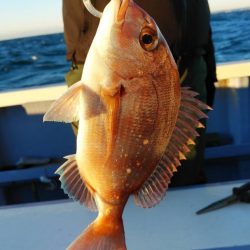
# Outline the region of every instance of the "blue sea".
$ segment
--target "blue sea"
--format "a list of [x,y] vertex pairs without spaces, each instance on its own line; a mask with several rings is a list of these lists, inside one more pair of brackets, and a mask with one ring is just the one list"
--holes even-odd
[[[64,82],[64,76],[71,64],[65,60],[65,47],[63,33],[56,34],[39,36],[24,38],[10,40],[0,41],[0,91],[12,90],[36,86],[40,86],[60,83]],[[216,54],[216,60],[218,63],[242,60],[250,60],[250,10],[240,10],[242,11],[224,12],[212,14],[211,23]]]

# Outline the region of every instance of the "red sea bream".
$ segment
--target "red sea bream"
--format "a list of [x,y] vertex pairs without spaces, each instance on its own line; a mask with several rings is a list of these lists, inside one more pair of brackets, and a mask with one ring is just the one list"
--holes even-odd
[[125,205],[130,195],[134,196],[135,204],[144,208],[154,206],[159,203],[166,193],[170,179],[189,149],[188,144],[194,144],[194,139],[198,135],[195,128],[203,126],[198,120],[207,116],[201,111],[209,108],[194,97],[198,94],[186,88],[181,88],[177,67],[166,42],[155,22],[147,13],[131,0],[111,0],[104,10],[100,23],[86,59],[81,80],[70,88],[66,93],[55,102],[45,115],[44,120],[68,122],[79,121],[79,127],[77,139],[77,151],[75,155],[68,156],[66,162],[57,170],[64,190],[71,197],[92,210],[98,210],[98,217],[69,247],[69,249],[106,249],[111,250],[126,249],[122,215]]

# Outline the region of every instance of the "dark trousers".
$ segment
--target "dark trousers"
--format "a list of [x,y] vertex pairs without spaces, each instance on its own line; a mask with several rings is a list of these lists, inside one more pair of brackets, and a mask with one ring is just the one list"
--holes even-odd
[[[198,184],[206,182],[206,179],[204,171],[204,162],[205,140],[205,129],[197,129],[200,136],[196,138],[196,145],[192,147],[191,152],[186,156],[188,160],[181,161],[182,165],[178,169],[178,170],[174,175],[171,181],[171,186],[176,186],[187,185]],[[193,90],[200,94],[198,97],[201,101],[206,102],[206,75],[207,77],[206,63],[203,56],[197,56],[192,59],[191,63],[186,67],[187,71],[187,76],[182,84],[184,86],[189,86]],[[202,120],[201,122],[205,125],[206,121]]]

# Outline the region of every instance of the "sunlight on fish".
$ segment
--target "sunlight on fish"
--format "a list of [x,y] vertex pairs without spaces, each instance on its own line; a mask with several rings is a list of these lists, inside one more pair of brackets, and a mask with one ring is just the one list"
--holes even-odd
[[108,250],[126,249],[124,230],[122,216],[124,208],[130,195],[134,196],[135,205],[145,208],[153,207],[158,204],[164,197],[172,176],[189,150],[189,145],[194,144],[194,139],[198,135],[195,129],[202,126],[199,120],[207,116],[201,111],[209,107],[196,99],[196,93],[186,88],[181,88],[177,67],[167,44],[155,22],[147,13],[131,0],[111,0],[104,10],[100,23],[86,59],[81,80],[69,88],[67,92],[54,103],[44,116],[44,121],[57,121],[68,122],[79,121],[79,127],[77,139],[77,154],[66,157],[67,161],[57,170],[64,190],[69,196],[83,204],[91,210],[98,210],[98,215],[95,221],[70,245],[68,249],[91,249]]

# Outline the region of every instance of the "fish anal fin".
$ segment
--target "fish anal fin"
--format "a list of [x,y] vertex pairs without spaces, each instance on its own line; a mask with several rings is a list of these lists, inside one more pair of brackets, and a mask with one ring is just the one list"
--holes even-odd
[[68,196],[76,201],[80,201],[80,204],[84,204],[87,208],[93,211],[97,211],[97,208],[95,200],[93,196],[93,189],[90,188],[84,181],[80,175],[75,157],[71,155],[72,156],[66,157],[67,161],[61,166],[57,169],[56,174],[60,174],[61,187]]
[[189,146],[195,144],[195,139],[199,134],[194,128],[200,127],[204,127],[199,120],[207,116],[202,110],[211,110],[208,106],[195,98],[199,94],[186,88],[182,88],[181,95],[181,101],[180,110],[177,119],[175,128],[173,130],[172,135],[167,146],[165,151],[159,163],[155,169],[149,177],[140,188],[134,194],[134,198],[136,205],[146,208],[152,207],[158,204],[162,199],[167,191],[170,180],[173,175],[177,170],[180,165],[180,160],[186,160],[185,154],[186,156],[189,151]]
[[134,198],[135,204],[141,207],[146,208],[150,208],[156,205],[162,200],[166,193],[172,174],[170,171],[170,169],[165,166],[165,162],[163,165],[162,163],[158,165],[157,166],[153,173],[146,181],[139,190],[134,193]]

